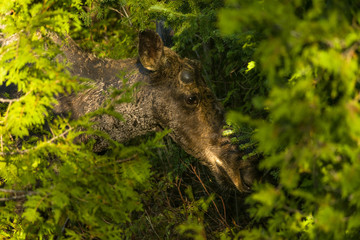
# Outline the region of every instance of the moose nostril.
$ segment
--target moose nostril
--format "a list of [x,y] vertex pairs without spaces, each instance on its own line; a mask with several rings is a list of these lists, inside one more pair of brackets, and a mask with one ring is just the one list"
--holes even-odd
[[246,167],[248,168],[244,168],[240,169],[240,174],[244,184],[245,185],[250,188],[256,180],[258,175],[258,172],[256,168],[254,167]]

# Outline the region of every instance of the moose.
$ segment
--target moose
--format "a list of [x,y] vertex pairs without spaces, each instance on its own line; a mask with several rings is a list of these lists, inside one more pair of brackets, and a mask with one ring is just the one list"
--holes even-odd
[[[199,159],[202,164],[208,166],[218,183],[225,186],[232,185],[242,192],[248,192],[256,176],[256,167],[254,163],[242,160],[243,153],[239,151],[238,147],[232,144],[229,137],[223,136],[224,116],[224,110],[206,84],[202,77],[200,64],[196,61],[181,57],[169,48],[165,47],[161,37],[155,32],[151,30],[144,30],[139,33],[138,58],[116,60],[97,57],[80,49],[76,43],[69,37],[64,40],[55,34],[51,34],[52,40],[61,47],[62,55],[70,65],[69,70],[72,75],[93,80],[93,86],[81,92],[59,97],[59,104],[54,107],[55,113],[60,114],[70,113],[74,119],[101,108],[110,97],[109,89],[119,89],[123,87],[124,82],[119,75],[120,71],[125,73],[126,85],[137,87],[133,94],[133,101],[129,103],[123,103],[115,105],[115,111],[121,114],[125,120],[124,122],[112,116],[104,114],[94,118],[96,129],[104,131],[115,141],[124,142],[147,133],[164,129],[171,129],[169,136],[189,154]],[[107,148],[107,142],[99,140],[94,146],[94,151],[100,152]]]

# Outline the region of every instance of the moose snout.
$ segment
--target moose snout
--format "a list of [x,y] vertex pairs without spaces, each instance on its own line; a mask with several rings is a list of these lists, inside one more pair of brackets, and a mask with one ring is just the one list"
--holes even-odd
[[238,171],[240,171],[240,175],[242,179],[243,185],[250,189],[251,187],[258,178],[259,173],[258,172],[257,168],[254,166],[247,166],[249,167],[242,168]]
[[245,167],[238,169],[239,168],[231,169],[226,169],[226,173],[228,177],[228,178],[237,189],[241,192],[250,192],[251,190],[252,185],[258,180],[258,176],[259,176],[256,166],[247,166],[249,167]]
[[239,151],[227,151],[227,154],[217,154],[210,150],[205,150],[205,158],[209,165],[212,172],[220,184],[226,187],[232,185],[241,192],[249,192],[253,183],[256,179],[257,173],[256,167],[251,165],[251,162],[242,162],[245,160],[239,159]]
[[208,161],[212,163],[213,173],[218,180],[220,184],[224,186],[233,186],[241,192],[247,192],[251,191],[251,188],[255,181],[259,180],[259,172],[257,168],[258,163],[257,158],[249,157],[251,158],[244,159],[244,155],[246,155],[246,153],[240,151],[236,145],[231,143],[230,139],[226,137],[218,138],[216,145],[219,146],[218,147],[206,152],[206,157]]

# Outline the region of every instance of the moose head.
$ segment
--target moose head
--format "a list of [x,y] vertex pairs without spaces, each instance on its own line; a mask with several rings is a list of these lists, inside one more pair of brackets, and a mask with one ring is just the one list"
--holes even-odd
[[[70,71],[75,75],[93,79],[96,83],[94,87],[82,93],[65,97],[59,99],[60,104],[54,108],[56,112],[72,112],[74,117],[96,110],[105,101],[108,88],[122,88],[122,82],[117,76],[120,71],[126,72],[127,84],[131,85],[140,82],[132,103],[123,103],[115,106],[115,110],[123,115],[125,122],[117,120],[110,116],[100,116],[95,119],[97,128],[108,133],[116,141],[123,142],[157,129],[171,129],[170,137],[188,153],[201,160],[202,164],[207,165],[219,183],[226,185],[233,184],[239,191],[248,191],[256,172],[256,167],[250,162],[241,160],[242,154],[235,145],[232,145],[229,138],[222,135],[224,122],[224,110],[202,78],[200,64],[195,61],[186,58],[182,58],[169,48],[165,47],[159,35],[151,30],[145,30],[139,34],[138,58],[121,60],[100,59],[81,51],[75,43],[70,39],[62,45],[62,49],[67,59],[72,65]],[[100,151],[106,144],[100,141],[96,149]],[[55,35],[53,41],[62,43]]]
[[208,166],[218,182],[225,184],[231,182],[239,191],[247,191],[252,183],[256,169],[254,166],[241,160],[242,155],[236,146],[231,144],[230,139],[222,135],[224,123],[224,110],[206,84],[201,75],[201,68],[198,62],[185,58],[180,58],[175,52],[164,46],[160,36],[153,31],[147,30],[140,33],[139,38],[139,59],[143,67],[148,70],[149,78],[149,84],[156,94],[153,100],[152,107],[153,115],[161,127],[171,129],[170,136],[188,153],[201,160],[204,165]]

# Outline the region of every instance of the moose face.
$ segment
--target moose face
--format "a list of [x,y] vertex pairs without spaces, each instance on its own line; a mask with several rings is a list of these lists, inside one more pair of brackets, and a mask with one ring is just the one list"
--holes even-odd
[[175,52],[163,46],[163,44],[159,36],[154,32],[147,30],[139,34],[139,59],[143,67],[149,70],[150,80],[150,85],[155,95],[152,107],[154,116],[161,127],[171,129],[171,137],[188,153],[201,160],[203,164],[208,166],[219,183],[225,184],[232,183],[239,191],[248,191],[253,179],[255,168],[242,162],[241,159],[241,154],[236,146],[232,145],[229,138],[222,136],[224,121],[224,114],[222,106],[217,102],[215,97],[201,76],[199,64],[192,60],[180,58]]

